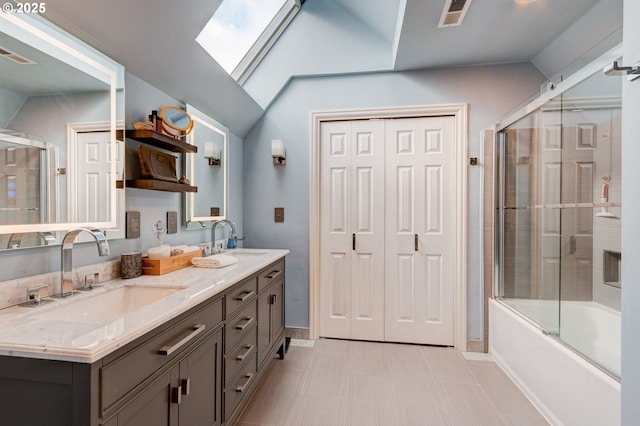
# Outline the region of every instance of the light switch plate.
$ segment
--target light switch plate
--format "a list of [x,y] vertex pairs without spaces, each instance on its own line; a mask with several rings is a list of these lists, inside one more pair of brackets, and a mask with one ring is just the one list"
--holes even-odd
[[174,212],[170,211],[168,212],[167,213],[167,234],[173,234],[177,233],[177,212]]
[[139,238],[140,236],[140,212],[136,211],[126,211],[126,224],[125,237],[126,239]]
[[282,207],[276,207],[274,210],[274,221],[277,222],[284,222],[284,208]]

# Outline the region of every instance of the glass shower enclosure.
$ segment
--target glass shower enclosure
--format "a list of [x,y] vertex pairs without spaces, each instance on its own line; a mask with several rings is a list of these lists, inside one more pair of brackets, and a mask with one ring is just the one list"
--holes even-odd
[[614,377],[620,377],[620,309],[621,281],[620,276],[621,254],[620,236],[621,222],[621,97],[623,76],[606,76],[599,67],[576,82],[565,85],[561,93],[554,96],[551,83],[548,87],[547,96],[525,108],[518,118],[499,130],[497,141],[498,187],[497,280],[494,293],[497,298],[540,327],[544,333],[550,335]]

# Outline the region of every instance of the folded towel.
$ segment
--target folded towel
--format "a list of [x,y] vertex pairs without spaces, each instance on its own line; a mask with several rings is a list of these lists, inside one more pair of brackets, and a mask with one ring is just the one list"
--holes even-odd
[[218,254],[213,256],[205,257],[195,257],[191,259],[192,264],[197,267],[210,268],[220,268],[232,265],[237,263],[237,259],[231,256],[222,254]]

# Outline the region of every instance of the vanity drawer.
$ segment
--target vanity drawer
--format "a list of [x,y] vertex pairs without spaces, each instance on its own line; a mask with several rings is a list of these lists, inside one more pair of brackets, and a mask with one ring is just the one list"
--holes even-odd
[[257,301],[255,298],[247,305],[235,316],[226,323],[225,329],[224,350],[225,354],[238,343],[238,342],[250,329],[256,325],[257,321]]
[[285,262],[284,258],[282,258],[260,272],[258,276],[258,290],[259,292],[268,287],[272,283],[281,278],[284,277],[285,271]]
[[223,320],[223,310],[222,299],[219,299],[186,316],[159,333],[153,331],[149,333],[151,336],[146,342],[140,343],[133,349],[104,364],[100,371],[100,397],[101,409],[103,413],[121,398],[152,374],[177,357],[185,349],[221,325]]
[[257,347],[257,327],[253,327],[249,332],[240,339],[238,345],[233,347],[225,356],[225,385],[229,384],[234,377],[237,371],[241,370],[250,359],[255,358]]
[[233,316],[237,310],[244,305],[256,295],[256,280],[255,276],[235,288],[226,294],[226,317],[227,319]]
[[251,390],[254,386],[257,377],[256,358],[254,354],[243,367],[240,373],[234,377],[232,383],[226,387],[224,397],[225,401],[224,408],[224,412],[225,422],[229,420],[233,415],[239,403],[249,395]]

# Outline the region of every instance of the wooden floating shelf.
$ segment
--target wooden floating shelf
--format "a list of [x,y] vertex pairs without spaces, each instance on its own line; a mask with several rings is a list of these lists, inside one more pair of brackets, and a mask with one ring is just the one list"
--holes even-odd
[[185,184],[159,180],[153,179],[137,179],[133,180],[127,180],[126,185],[127,187],[143,189],[156,190],[172,192],[197,192],[197,187]]
[[130,139],[173,152],[180,153],[184,153],[188,152],[193,153],[197,153],[197,146],[190,144],[156,131],[145,129],[135,129],[131,130],[126,130],[126,137]]

